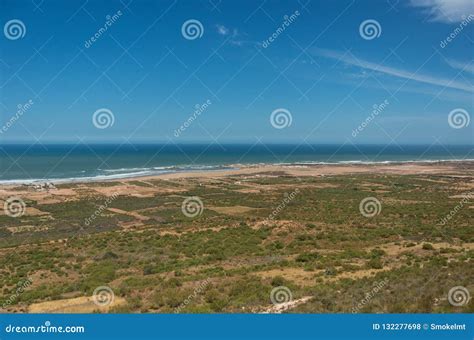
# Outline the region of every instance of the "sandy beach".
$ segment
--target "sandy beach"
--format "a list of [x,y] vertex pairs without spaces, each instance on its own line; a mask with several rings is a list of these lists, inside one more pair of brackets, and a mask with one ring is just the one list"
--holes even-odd
[[[305,165],[300,164],[288,165],[244,165],[236,164],[229,167],[233,169],[221,170],[166,173],[157,175],[105,180],[83,180],[77,179],[70,182],[61,182],[52,188],[46,188],[43,184],[52,182],[46,181],[40,181],[34,184],[0,184],[0,200],[4,201],[14,195],[33,200],[41,204],[51,204],[77,200],[83,195],[84,189],[109,197],[117,194],[134,197],[151,197],[156,194],[163,193],[175,193],[184,192],[196,182],[200,185],[207,185],[213,181],[228,178],[240,179],[277,178],[283,176],[289,176],[296,180],[307,177],[322,178],[326,176],[345,176],[369,174],[384,175],[422,175],[445,176],[468,179],[474,177],[474,161],[453,161],[451,162],[426,162],[375,164],[363,164]],[[163,185],[143,185],[157,180],[181,183],[181,188],[170,188]],[[26,215],[41,216],[42,212],[32,207],[26,207]],[[250,194],[254,189],[250,186],[244,190]],[[466,183],[466,188],[472,188],[472,183]],[[5,213],[0,209],[0,215]],[[108,183],[114,183],[113,187]]]
[[30,179],[22,184],[22,180],[16,180],[0,183],[0,188],[6,189],[20,185],[26,185],[46,183],[73,183],[106,182],[114,181],[121,182],[127,182],[136,180],[165,179],[200,178],[217,178],[229,176],[250,175],[275,176],[273,175],[304,176],[315,176],[338,175],[371,173],[408,175],[419,174],[431,174],[460,175],[474,171],[474,160],[468,160],[464,161],[436,161],[372,163],[363,163],[311,164],[298,163],[292,164],[236,164],[226,165],[226,169],[220,170],[186,171],[181,171],[151,175],[139,175],[121,178],[95,178],[51,179],[37,180],[32,183]]
[[204,172],[189,172],[165,174],[157,176],[147,176],[142,178],[154,178],[158,177],[162,179],[194,178],[206,178],[254,174],[268,176],[274,173],[285,174],[291,176],[314,176],[341,175],[361,173],[396,174],[402,175],[421,174],[431,174],[460,175],[464,172],[474,171],[474,161],[449,161],[445,162],[412,162],[400,163],[378,164],[352,164],[302,165],[298,164],[290,165],[234,165],[230,166],[238,169],[233,170],[210,171]]

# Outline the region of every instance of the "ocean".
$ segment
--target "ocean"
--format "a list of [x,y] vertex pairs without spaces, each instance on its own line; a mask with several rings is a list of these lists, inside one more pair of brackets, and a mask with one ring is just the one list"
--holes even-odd
[[29,183],[37,181],[61,181],[114,179],[152,175],[183,171],[209,171],[236,168],[244,164],[306,164],[351,163],[403,162],[415,161],[424,162],[474,159],[474,146],[408,145],[395,146],[369,145],[321,145],[235,144],[165,144],[115,145],[109,144],[73,145],[45,144],[28,145],[0,145],[0,183]]

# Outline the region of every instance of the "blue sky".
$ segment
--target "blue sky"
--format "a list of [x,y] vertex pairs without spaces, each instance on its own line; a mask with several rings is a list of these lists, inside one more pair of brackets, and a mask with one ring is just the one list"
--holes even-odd
[[[171,142],[175,143],[202,142],[324,143],[474,144],[474,121],[454,129],[447,118],[451,111],[460,112],[465,121],[474,117],[474,2],[470,0],[287,1],[172,1],[126,0],[118,1],[0,0],[0,18],[4,30],[10,20],[19,20],[24,25],[20,37],[8,38],[5,32],[0,38],[0,103],[2,132],[0,142]],[[113,125],[98,129],[93,121],[94,112],[106,108],[113,116]],[[277,129],[271,123],[271,113],[278,109],[291,117],[291,124]],[[195,39],[186,39],[181,30],[187,20],[199,21],[201,27]],[[375,32],[361,33],[361,24],[367,20],[376,21]],[[19,116],[17,107],[31,100],[33,104]],[[106,16],[115,14],[114,22],[107,26]],[[196,105],[209,104],[196,115]],[[374,115],[374,105],[386,104]],[[291,17],[291,23],[284,24],[285,16]],[[96,41],[87,43],[97,33]],[[363,128],[353,133],[365,121]]]

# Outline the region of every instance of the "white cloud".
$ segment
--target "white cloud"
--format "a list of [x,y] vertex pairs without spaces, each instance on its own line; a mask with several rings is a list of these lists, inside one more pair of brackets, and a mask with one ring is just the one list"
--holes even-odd
[[244,38],[245,35],[241,34],[238,29],[234,28],[232,29],[220,24],[216,24],[217,33],[220,35],[224,36],[228,36],[228,41],[231,45],[239,47],[243,47],[245,45],[253,45],[257,46],[261,44],[258,42],[253,41],[245,39]]
[[355,57],[350,54],[343,54],[337,51],[316,48],[312,50],[316,55],[343,62],[343,63],[385,74],[395,77],[428,84],[454,89],[462,90],[467,92],[474,93],[474,87],[468,84],[454,80],[453,80],[421,74],[418,72],[412,72],[387,66],[385,66],[361,59]]
[[470,14],[474,14],[474,0],[410,0],[411,6],[423,8],[426,13],[431,21],[441,22],[448,23],[453,23],[460,22],[470,15]]
[[218,25],[220,24],[216,25],[217,30],[218,34],[223,35],[225,36],[229,34],[230,30],[226,27],[223,25]]
[[474,74],[474,60],[469,62],[460,62],[455,60],[449,59],[448,59],[445,61],[449,64],[448,65],[455,69],[462,70],[462,71]]
[[[460,102],[472,103],[473,95],[467,92],[445,88],[440,88],[427,85],[423,85],[419,83],[410,84],[408,83],[401,87],[399,82],[388,82],[384,81],[383,84],[378,81],[371,79],[368,71],[367,76],[361,74],[359,75],[352,73],[344,73],[344,75],[349,77],[348,79],[338,80],[334,80],[338,83],[348,85],[353,87],[357,87],[361,85],[361,80],[366,78],[362,85],[365,88],[389,91],[389,92],[393,92],[397,91],[407,93],[422,94],[432,98],[435,97],[434,100],[439,99],[439,100],[456,102],[459,106]],[[433,101],[433,105],[435,105],[436,101]]]

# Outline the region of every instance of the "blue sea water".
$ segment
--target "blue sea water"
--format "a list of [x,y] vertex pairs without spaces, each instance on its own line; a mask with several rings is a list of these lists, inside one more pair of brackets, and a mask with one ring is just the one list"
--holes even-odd
[[271,144],[267,145],[257,144],[196,144],[114,145],[110,144],[92,145],[67,145],[51,144],[19,145],[0,145],[0,183],[45,181],[96,180],[142,176],[181,171],[197,171],[236,168],[243,164],[273,164],[290,163],[294,164],[309,163],[321,164],[328,163],[354,163],[428,161],[470,160],[474,159],[474,146],[470,145],[445,146],[437,145],[392,145],[388,146],[380,145],[285,145]]

